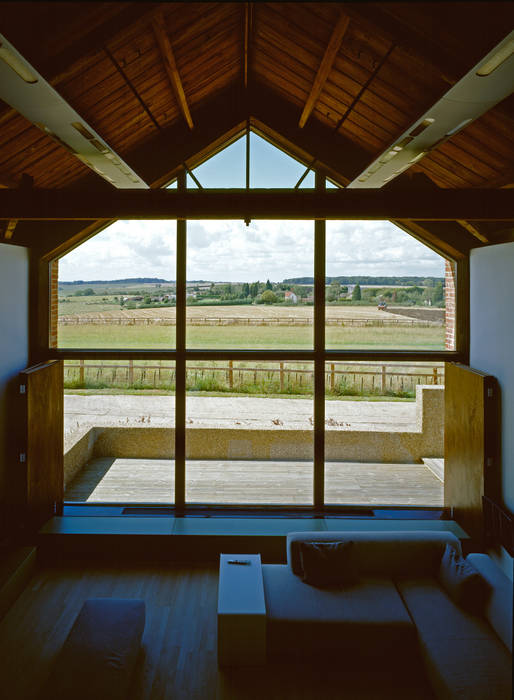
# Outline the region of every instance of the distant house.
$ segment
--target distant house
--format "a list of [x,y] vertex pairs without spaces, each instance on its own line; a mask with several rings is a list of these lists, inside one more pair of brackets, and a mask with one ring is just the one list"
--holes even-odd
[[288,290],[286,291],[285,292],[285,301],[291,302],[295,304],[299,303],[298,302],[298,298],[297,295],[293,292],[289,290]]

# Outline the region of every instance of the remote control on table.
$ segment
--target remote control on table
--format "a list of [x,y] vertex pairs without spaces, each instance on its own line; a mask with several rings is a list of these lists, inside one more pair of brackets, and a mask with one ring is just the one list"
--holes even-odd
[[232,559],[227,561],[228,564],[241,565],[249,565],[251,564],[250,560],[234,559]]

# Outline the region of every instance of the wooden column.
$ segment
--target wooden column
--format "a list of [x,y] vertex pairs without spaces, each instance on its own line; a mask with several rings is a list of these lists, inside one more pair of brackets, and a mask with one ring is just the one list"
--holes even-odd
[[[325,220],[315,220],[314,225],[314,297],[315,301],[314,312],[314,349],[315,353],[314,370],[314,506],[318,510],[324,506],[325,482],[325,360],[324,356],[325,338],[325,291],[326,224]],[[326,178],[317,171],[315,177],[315,187],[317,192],[323,192],[326,187]]]
[[[186,415],[186,370],[185,359],[186,337],[186,258],[187,236],[187,221],[183,219],[177,220],[176,245],[176,346],[177,353],[176,360],[175,415],[175,507],[179,514],[185,507],[185,471],[186,437],[185,427]],[[177,178],[177,186],[179,191],[185,191],[187,187],[186,174],[184,169]]]
[[469,261],[469,256],[456,262],[456,287],[455,310],[455,350],[463,354],[465,364],[469,361],[470,327],[470,284]]
[[51,263],[41,260],[37,250],[31,250],[30,254],[29,275],[29,363],[34,364],[46,358],[48,349],[50,345],[50,330],[51,324],[50,320],[51,306]]

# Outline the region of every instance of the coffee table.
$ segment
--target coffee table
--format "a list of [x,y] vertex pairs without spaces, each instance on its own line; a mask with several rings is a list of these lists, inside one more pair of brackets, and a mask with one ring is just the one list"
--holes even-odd
[[218,604],[218,664],[222,666],[226,665],[239,666],[264,664],[266,659],[266,612],[261,561],[260,554],[220,554],[220,561]]

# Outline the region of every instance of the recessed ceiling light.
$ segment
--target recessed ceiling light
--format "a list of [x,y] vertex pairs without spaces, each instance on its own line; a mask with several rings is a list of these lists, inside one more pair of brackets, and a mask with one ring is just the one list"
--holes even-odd
[[467,118],[461,122],[456,126],[446,133],[446,137],[452,136],[462,129],[462,128],[474,120],[471,118]]
[[88,140],[92,140],[96,138],[95,137],[84,125],[79,122],[73,122],[71,125],[83,136]]
[[379,163],[380,163],[384,164],[388,162],[393,158],[398,155],[399,151],[391,150],[384,155],[379,159]]
[[418,154],[409,161],[409,164],[411,164],[415,163],[423,158],[427,153],[427,151],[424,151]]
[[485,77],[491,74],[505,62],[514,52],[514,39],[511,39],[508,43],[497,52],[487,61],[480,67],[476,73],[477,76],[481,77]]
[[430,126],[435,122],[435,118],[426,118],[412,130],[409,135],[414,138],[424,131],[424,130]]
[[0,58],[24,81],[29,84],[33,84],[38,82],[38,79],[18,56],[12,51],[1,43],[0,44]]

